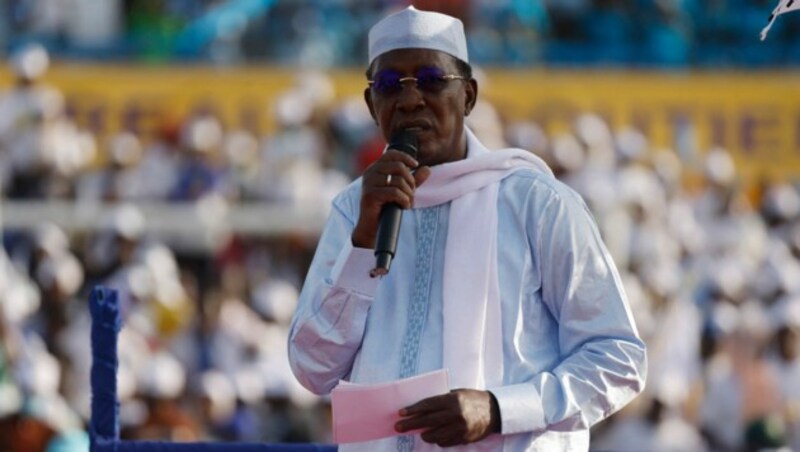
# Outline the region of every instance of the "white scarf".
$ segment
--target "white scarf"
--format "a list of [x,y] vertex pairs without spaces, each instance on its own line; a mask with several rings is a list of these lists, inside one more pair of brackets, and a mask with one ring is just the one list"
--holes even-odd
[[468,154],[466,159],[431,167],[431,176],[415,192],[414,208],[425,208],[452,201],[446,245],[443,282],[443,363],[449,374],[451,388],[485,389],[501,385],[503,378],[503,348],[501,331],[500,294],[497,270],[497,200],[500,181],[515,171],[526,168],[552,176],[552,172],[542,160],[530,152],[519,149],[488,150],[467,128]]

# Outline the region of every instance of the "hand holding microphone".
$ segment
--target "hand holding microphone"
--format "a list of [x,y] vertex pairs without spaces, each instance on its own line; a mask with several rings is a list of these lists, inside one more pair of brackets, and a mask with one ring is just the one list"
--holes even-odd
[[417,136],[406,130],[400,130],[392,135],[385,153],[366,170],[362,178],[362,192],[359,218],[352,235],[353,246],[375,249],[376,267],[371,272],[371,276],[387,275],[395,254],[403,209],[412,208],[415,188],[426,180],[430,173],[428,167],[419,167],[415,158],[417,151]]
[[[387,274],[396,251],[397,243],[402,215],[401,206],[395,203],[387,203],[382,208],[377,233],[377,237],[375,249],[376,265],[370,276],[381,276]],[[405,130],[401,130],[393,135],[388,146],[389,149],[396,150],[408,154],[415,159],[417,155],[418,143],[417,137],[412,133]],[[387,186],[391,186],[392,174],[390,173],[386,177]]]

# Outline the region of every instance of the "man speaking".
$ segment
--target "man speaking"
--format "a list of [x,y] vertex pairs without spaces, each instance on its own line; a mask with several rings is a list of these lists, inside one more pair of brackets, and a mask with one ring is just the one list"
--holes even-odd
[[[548,167],[530,152],[517,149],[488,150],[463,123],[477,101],[478,85],[471,73],[462,22],[446,15],[409,8],[378,21],[369,34],[368,84],[363,96],[387,143],[403,131],[417,137],[416,157],[391,147],[335,200],[302,291],[289,338],[290,363],[300,383],[317,394],[328,394],[340,379],[366,384],[392,381],[439,369],[448,369],[451,392],[419,401],[401,410],[396,432],[409,434],[370,442],[342,445],[341,450],[428,450],[459,445],[465,450],[545,451],[588,450],[590,427],[627,404],[643,387],[646,370],[645,346],[638,336],[618,274],[584,202],[575,192],[555,179]],[[382,210],[393,203],[404,209],[391,268],[376,275],[375,245]]]

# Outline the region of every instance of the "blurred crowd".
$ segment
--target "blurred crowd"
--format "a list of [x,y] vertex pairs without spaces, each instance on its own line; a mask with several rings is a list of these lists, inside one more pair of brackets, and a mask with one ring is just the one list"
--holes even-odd
[[[0,94],[0,177],[3,199],[17,203],[59,199],[77,203],[113,202],[102,223],[88,230],[67,230],[56,219],[27,229],[4,229],[0,255],[0,450],[86,450],[90,396],[89,291],[98,283],[120,290],[125,328],[120,332],[118,381],[123,439],[331,442],[329,403],[298,386],[289,369],[285,344],[288,324],[317,238],[291,233],[274,236],[231,234],[211,251],[183,249],[147,228],[155,221],[136,207],[139,202],[203,203],[209,200],[230,205],[246,201],[283,206],[327,207],[332,196],[359,174],[384,149],[362,99],[336,99],[333,84],[320,73],[305,74],[271,106],[278,128],[265,136],[228,128],[214,115],[196,113],[165,134],[147,138],[125,130],[103,139],[78,128],[64,112],[63,98],[56,88],[40,83],[50,59],[43,47],[29,46],[9,61],[17,81]],[[559,178],[583,195],[616,262],[642,336],[648,344],[650,370],[645,395],[594,430],[593,448],[600,450],[698,450],[731,451],[800,446],[800,193],[792,181],[764,182],[757,186],[743,185],[731,155],[724,149],[703,149],[701,166],[688,165],[672,150],[654,148],[640,130],[630,127],[612,129],[602,117],[588,113],[576,117],[569,133],[549,135],[532,121],[505,121],[489,102],[479,102],[467,122],[488,147],[515,146],[535,152],[549,163]],[[703,178],[700,184],[685,184],[690,174]]]
[[[217,440],[280,442],[330,441],[327,404],[300,387],[289,370],[286,348],[287,328],[318,237],[300,233],[239,235],[229,231],[211,250],[154,234],[149,226],[161,219],[145,217],[141,203],[194,204],[204,216],[220,215],[218,207],[247,202],[286,208],[327,209],[333,196],[383,148],[366,109],[344,101],[325,112],[320,108],[334,95],[332,82],[320,74],[299,75],[296,86],[276,98],[271,108],[278,129],[266,136],[225,128],[220,118],[198,111],[174,127],[167,123],[162,133],[146,138],[126,129],[107,137],[95,136],[75,124],[65,110],[62,93],[41,81],[51,59],[44,47],[33,44],[14,54],[8,64],[16,80],[0,94],[0,188],[7,207],[2,215],[11,215],[11,205],[60,201],[80,206],[112,205],[98,223],[84,229],[68,229],[56,218],[25,228],[3,230],[3,247],[0,251],[0,451],[84,450],[88,440],[85,429],[89,414],[90,326],[87,303],[89,291],[99,283],[119,290],[125,327],[120,336],[119,394],[124,439]],[[201,227],[186,221],[184,230]]]
[[0,5],[0,44],[10,50],[32,39],[47,43],[48,48],[63,58],[162,61],[203,61],[224,64],[251,62],[299,64],[316,67],[361,66],[366,59],[366,34],[369,26],[390,9],[413,3],[417,8],[445,12],[465,21],[472,61],[485,65],[556,65],[683,68],[756,67],[790,66],[796,64],[800,49],[797,27],[785,24],[793,19],[778,20],[766,44],[757,39],[778,0],[769,0],[403,0],[103,0],[1,0]]

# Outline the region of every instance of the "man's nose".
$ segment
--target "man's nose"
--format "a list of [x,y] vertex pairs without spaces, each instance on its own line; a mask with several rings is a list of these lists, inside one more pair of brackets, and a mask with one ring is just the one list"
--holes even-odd
[[402,88],[398,95],[397,104],[398,108],[406,110],[414,110],[422,107],[425,103],[423,94],[417,86],[416,84],[410,81],[402,84]]

